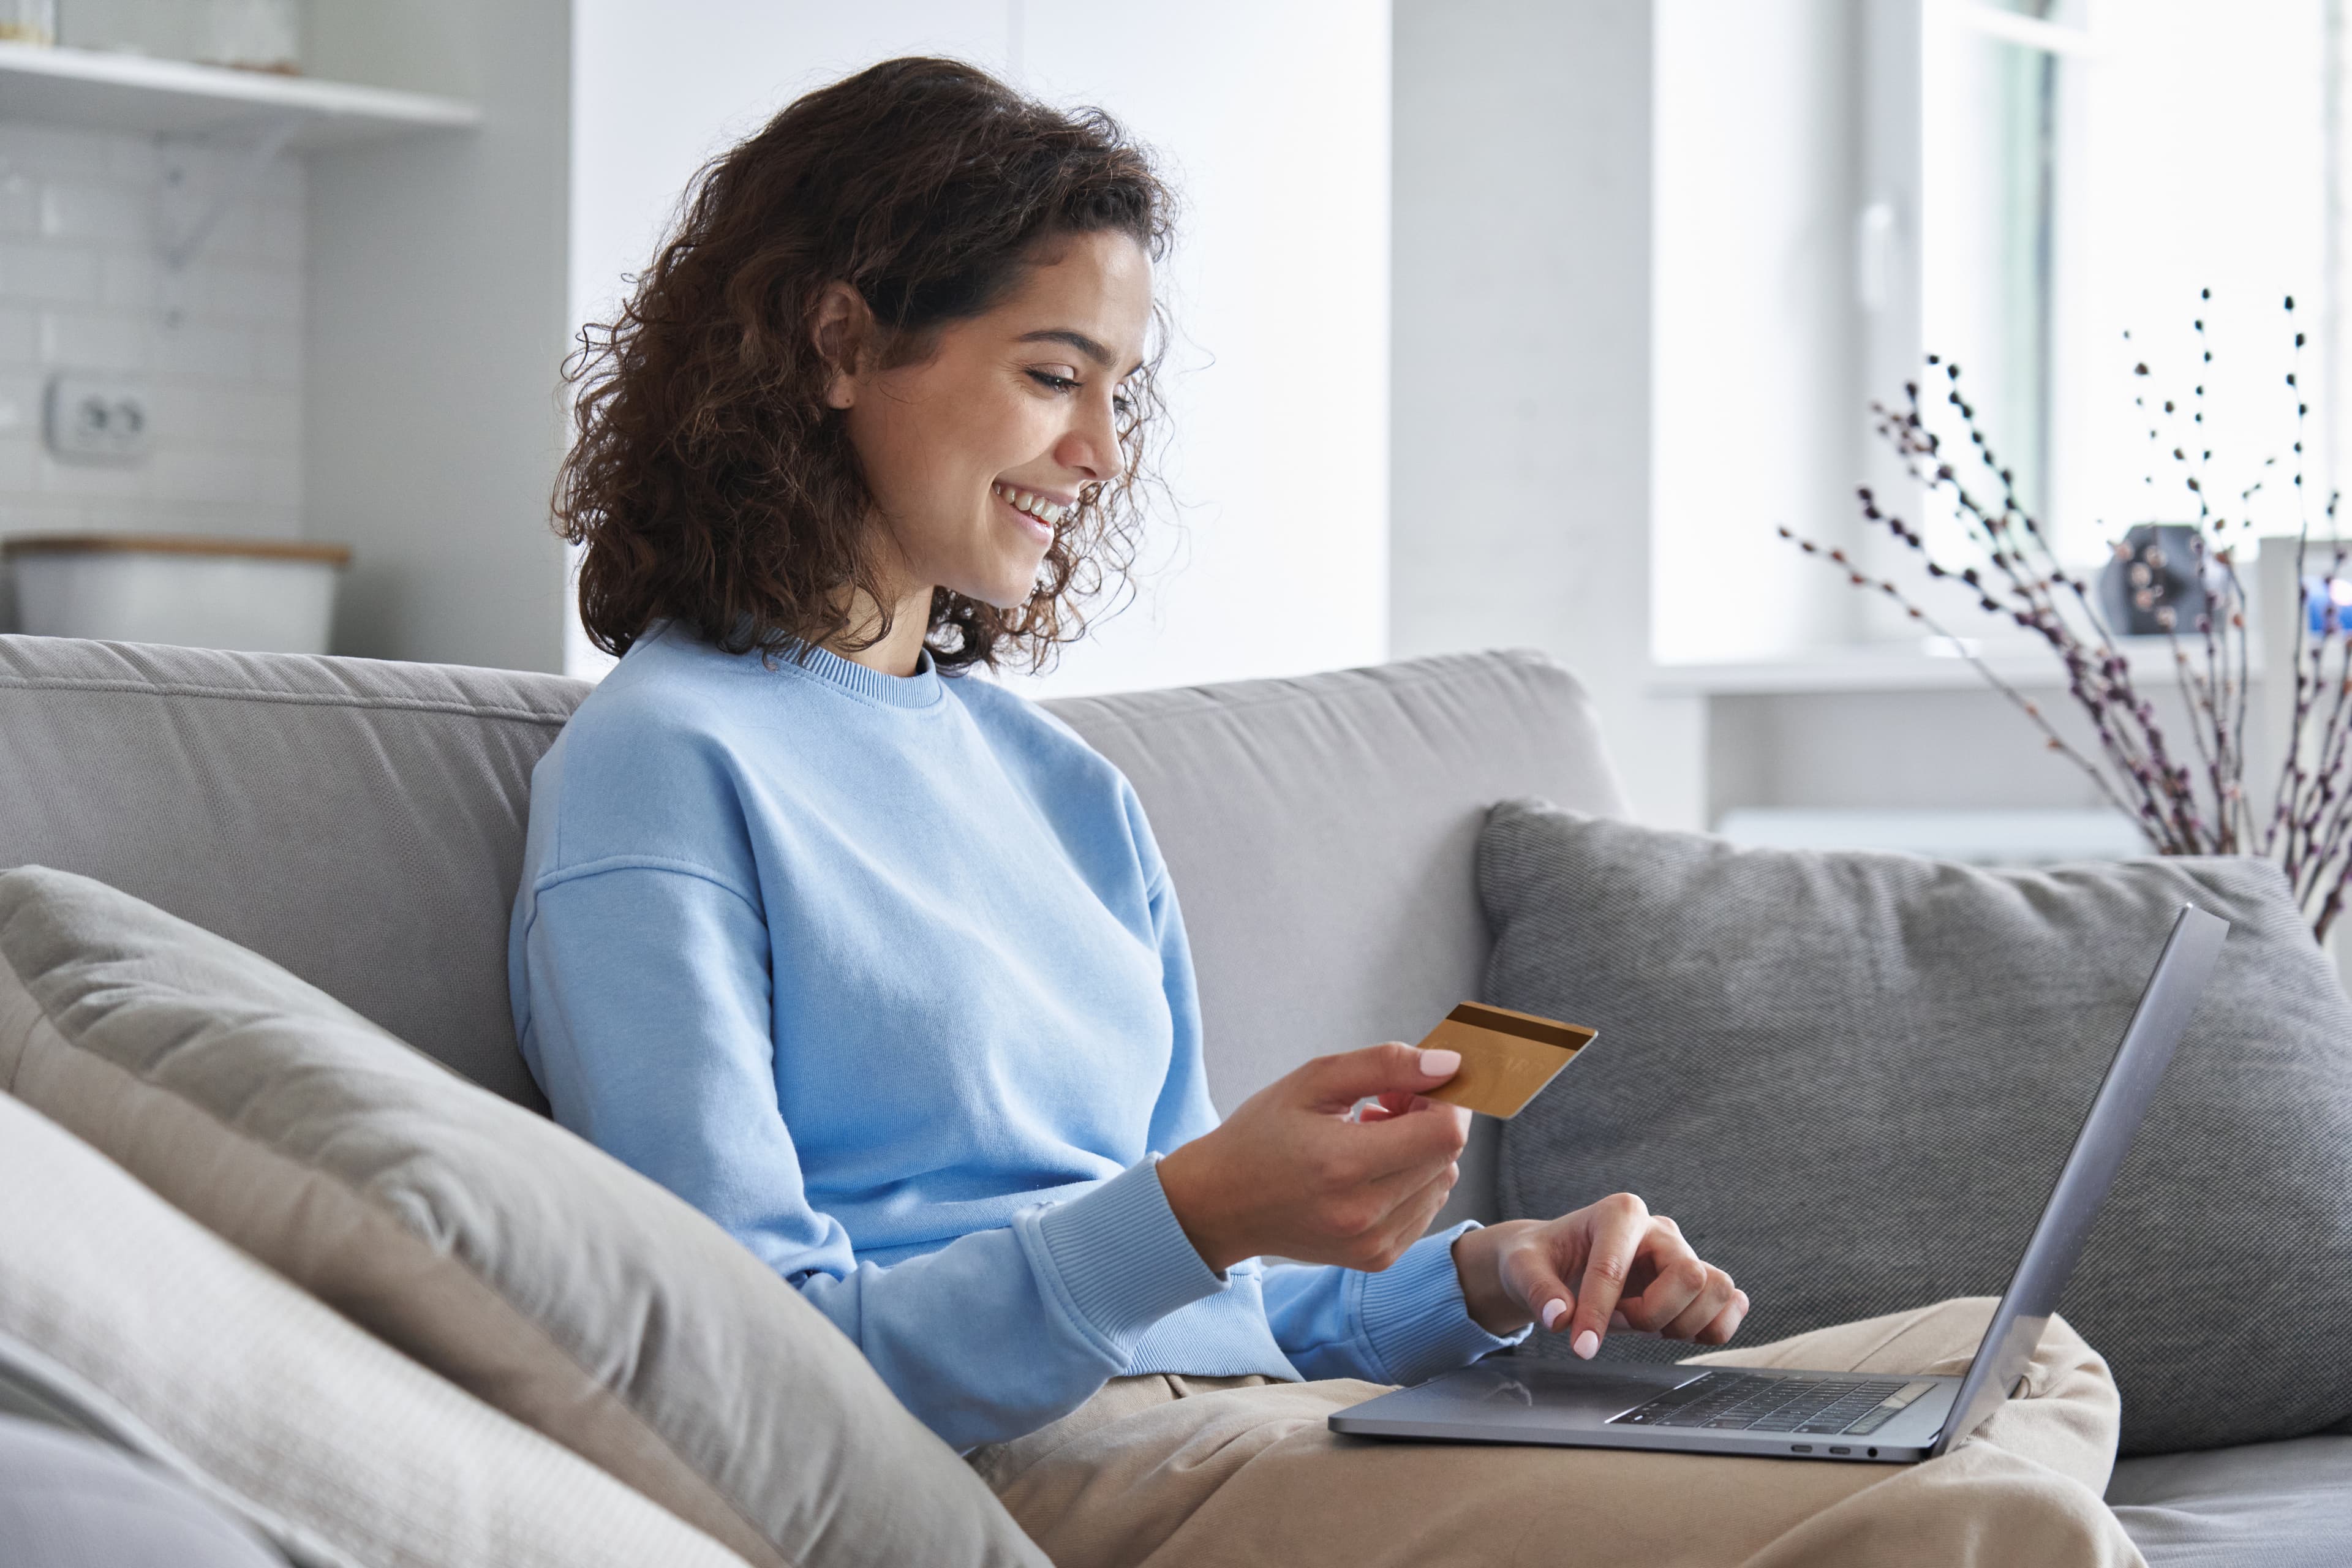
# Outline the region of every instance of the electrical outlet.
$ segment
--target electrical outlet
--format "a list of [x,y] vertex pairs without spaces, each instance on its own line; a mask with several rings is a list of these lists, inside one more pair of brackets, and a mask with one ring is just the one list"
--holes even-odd
[[61,371],[50,379],[46,398],[46,438],[50,450],[60,459],[86,463],[131,464],[144,459],[152,439],[151,401],[146,384],[138,379]]

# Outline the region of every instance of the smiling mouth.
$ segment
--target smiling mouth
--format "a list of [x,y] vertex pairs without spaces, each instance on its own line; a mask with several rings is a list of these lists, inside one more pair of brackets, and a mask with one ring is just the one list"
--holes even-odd
[[1076,508],[1071,504],[1055,501],[1045,496],[997,482],[992,485],[992,492],[1013,507],[1050,527],[1057,527]]

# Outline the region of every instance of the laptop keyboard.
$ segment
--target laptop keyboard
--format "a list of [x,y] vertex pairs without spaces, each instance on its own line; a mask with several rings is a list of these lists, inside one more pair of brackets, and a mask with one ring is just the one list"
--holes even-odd
[[1934,1385],[1931,1382],[1804,1376],[1769,1377],[1729,1372],[1711,1372],[1613,1418],[1611,1424],[1786,1433],[1864,1436],[1873,1433]]

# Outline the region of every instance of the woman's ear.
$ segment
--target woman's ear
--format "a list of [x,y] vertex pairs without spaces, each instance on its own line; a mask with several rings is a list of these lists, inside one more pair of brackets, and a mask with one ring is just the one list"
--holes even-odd
[[825,287],[812,315],[810,331],[815,351],[832,371],[824,395],[828,407],[845,410],[855,405],[860,349],[866,340],[872,322],[871,310],[860,294],[845,282],[835,281]]

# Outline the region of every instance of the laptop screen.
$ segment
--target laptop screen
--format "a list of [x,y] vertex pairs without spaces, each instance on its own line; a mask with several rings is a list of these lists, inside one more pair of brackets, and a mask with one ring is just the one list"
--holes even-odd
[[1931,1455],[1948,1452],[2000,1405],[2022,1377],[2112,1184],[2219,957],[2229,923],[2191,904],[2179,912],[2034,1231],[1958,1393]]

